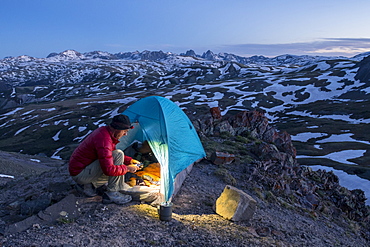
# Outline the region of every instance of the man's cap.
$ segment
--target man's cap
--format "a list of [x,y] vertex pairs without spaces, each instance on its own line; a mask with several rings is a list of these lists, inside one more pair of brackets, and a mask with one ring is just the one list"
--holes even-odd
[[132,129],[134,128],[131,124],[129,117],[125,115],[121,114],[119,115],[114,116],[110,124],[111,127],[115,129],[120,130]]

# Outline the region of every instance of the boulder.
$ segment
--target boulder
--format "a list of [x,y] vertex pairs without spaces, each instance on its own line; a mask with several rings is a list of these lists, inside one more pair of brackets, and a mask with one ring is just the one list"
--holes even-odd
[[5,230],[5,234],[11,234],[23,231],[31,227],[43,225],[53,224],[59,220],[62,222],[73,221],[79,214],[77,206],[77,199],[72,193],[60,201],[50,206],[44,210],[21,221],[10,225]]
[[210,110],[211,114],[214,120],[215,119],[221,119],[222,117],[221,112],[219,108],[220,107],[212,107]]
[[233,127],[232,127],[228,121],[221,121],[214,125],[214,129],[213,134],[215,136],[219,136],[224,132],[229,133],[229,134],[234,136],[235,135],[235,131]]
[[365,83],[369,83],[370,81],[370,56],[368,56],[363,59],[363,60],[359,62],[357,66],[359,67],[355,76],[355,79]]
[[223,164],[227,165],[232,163],[235,159],[235,156],[236,155],[223,152],[219,152],[215,151],[217,152],[212,153],[210,160],[215,164],[217,165],[221,165]]
[[251,196],[244,192],[232,186],[227,185],[224,190],[220,196],[216,201],[215,208],[216,213],[223,217],[227,219],[235,222],[240,221],[247,221],[251,219],[256,209],[256,205],[257,203]]

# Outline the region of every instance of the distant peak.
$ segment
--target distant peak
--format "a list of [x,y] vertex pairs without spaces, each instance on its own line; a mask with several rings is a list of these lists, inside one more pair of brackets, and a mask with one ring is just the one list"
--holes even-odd
[[74,50],[66,50],[62,52],[58,55],[61,55],[69,57],[77,57],[75,56],[79,57],[83,55],[82,54]]
[[102,59],[116,59],[116,56],[108,52],[98,51],[91,51],[93,52],[88,52],[83,54],[86,58],[90,58],[95,59],[99,58]]
[[185,54],[182,54],[186,56],[196,57],[197,55],[194,50],[188,50],[188,52],[187,50]]
[[64,59],[83,59],[84,57],[84,55],[74,50],[65,50],[65,51],[58,53],[51,53],[46,57],[49,58],[53,58],[66,60]]
[[35,60],[35,58],[27,55],[23,55],[15,57],[10,57],[9,59],[17,61],[21,61],[25,62]]

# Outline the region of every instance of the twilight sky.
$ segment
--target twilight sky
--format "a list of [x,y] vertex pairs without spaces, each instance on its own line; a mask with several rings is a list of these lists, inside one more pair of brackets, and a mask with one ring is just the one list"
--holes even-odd
[[370,13],[370,0],[365,0],[0,0],[0,57],[26,55],[42,58],[53,52],[61,52],[68,49],[72,49],[82,53],[92,51],[105,51],[111,53],[148,50],[181,53],[193,49],[198,55],[210,49],[215,53],[225,52],[243,56],[263,55],[271,57],[286,54],[303,55],[350,56],[370,51]]

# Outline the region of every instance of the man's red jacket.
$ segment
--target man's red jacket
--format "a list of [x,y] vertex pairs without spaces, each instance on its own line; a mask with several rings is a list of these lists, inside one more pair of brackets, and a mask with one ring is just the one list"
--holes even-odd
[[127,173],[127,169],[126,165],[129,165],[132,159],[131,157],[125,156],[124,160],[124,164],[120,165],[114,165],[113,160],[112,153],[116,148],[116,144],[119,143],[119,140],[112,136],[108,126],[104,126],[95,130],[83,140],[75,150],[70,158],[69,165],[69,172],[71,176],[75,176],[79,174],[83,169],[94,161],[99,160],[103,173],[108,176],[119,176],[123,175]]

